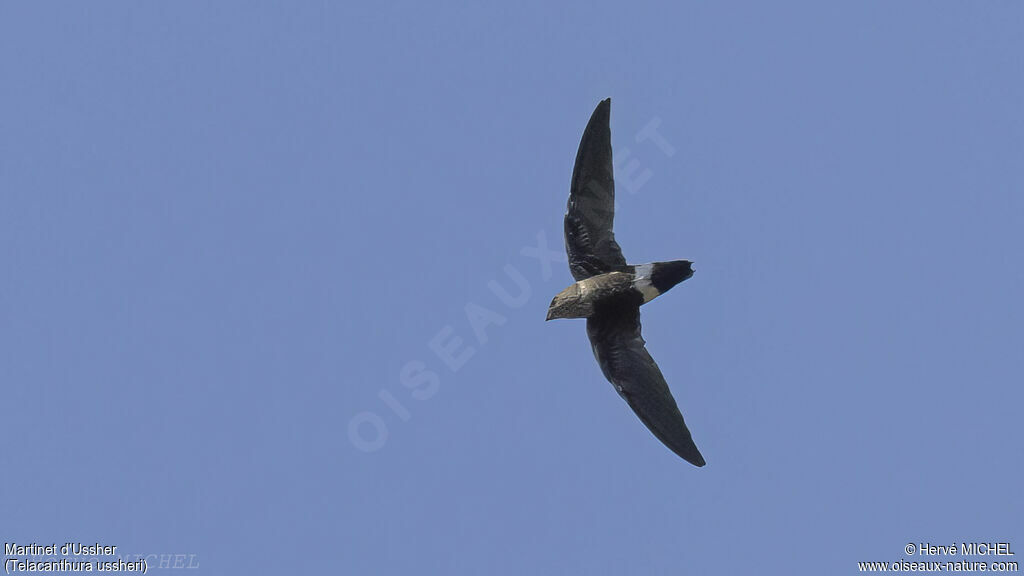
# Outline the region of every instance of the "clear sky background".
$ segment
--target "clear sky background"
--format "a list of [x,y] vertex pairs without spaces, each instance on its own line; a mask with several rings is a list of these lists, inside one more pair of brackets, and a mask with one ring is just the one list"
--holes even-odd
[[[101,542],[125,554],[192,554],[207,574],[849,574],[864,560],[900,560],[907,542],[1007,541],[1024,553],[1021,439],[1024,361],[1024,7],[1014,3],[943,2],[773,3],[487,3],[57,3],[4,3],[0,9],[0,439],[0,540],[22,543]],[[541,242],[561,252],[561,222],[578,141],[596,103],[612,96],[612,136],[619,171],[616,234],[630,262],[691,258],[697,274],[643,310],[644,334],[709,465],[699,470],[676,457],[646,430],[600,374],[580,321],[543,322],[549,299],[572,281],[565,264],[531,256]]]

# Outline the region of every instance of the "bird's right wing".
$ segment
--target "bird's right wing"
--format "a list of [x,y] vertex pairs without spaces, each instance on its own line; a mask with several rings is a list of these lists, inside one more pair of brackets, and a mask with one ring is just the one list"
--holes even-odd
[[596,358],[604,374],[648,429],[672,451],[695,466],[705,466],[705,461],[694,442],[668,386],[659,368],[646,349],[641,333],[638,306],[623,305],[603,308],[587,320],[587,331]]
[[614,181],[610,132],[610,98],[599,103],[587,125],[580,143],[571,182],[570,195],[564,221],[566,249],[571,273],[577,281],[611,271],[625,271],[628,267],[613,233],[614,205]]

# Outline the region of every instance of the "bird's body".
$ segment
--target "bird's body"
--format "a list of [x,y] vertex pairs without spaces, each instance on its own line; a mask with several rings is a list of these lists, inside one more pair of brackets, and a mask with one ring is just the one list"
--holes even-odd
[[679,282],[691,276],[693,272],[689,261],[681,260],[670,262],[660,262],[626,267],[628,271],[617,271],[600,274],[579,280],[555,296],[550,306],[547,319],[566,318],[588,318],[594,314],[594,309],[606,301],[619,301],[628,302],[639,306],[649,302]]
[[553,298],[546,319],[567,318],[586,318],[588,335],[596,358],[604,374],[641,420],[662,442],[682,458],[697,466],[703,466],[705,461],[697,448],[660,370],[646,349],[639,322],[639,308],[694,274],[689,260],[680,260],[639,265],[627,264],[613,235],[614,201],[614,185],[609,122],[610,104],[609,98],[597,106],[584,132],[576,158],[565,222],[565,238],[570,270],[576,282]]

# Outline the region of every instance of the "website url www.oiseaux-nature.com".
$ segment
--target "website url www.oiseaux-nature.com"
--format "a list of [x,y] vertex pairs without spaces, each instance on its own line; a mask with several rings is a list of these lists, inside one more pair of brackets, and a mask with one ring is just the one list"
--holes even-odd
[[891,562],[882,561],[866,562],[858,562],[858,568],[860,572],[947,572],[961,573],[982,572],[1018,572],[1018,565],[1017,561],[973,561],[969,560],[947,561],[917,561],[900,560]]

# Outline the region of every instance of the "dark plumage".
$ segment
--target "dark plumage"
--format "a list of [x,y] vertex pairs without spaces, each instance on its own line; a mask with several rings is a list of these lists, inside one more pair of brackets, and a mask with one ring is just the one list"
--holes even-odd
[[597,106],[583,134],[576,159],[565,221],[565,240],[571,274],[578,281],[554,297],[546,318],[586,318],[588,335],[596,358],[605,376],[654,435],[679,456],[698,467],[706,464],[694,442],[660,369],[646,349],[639,320],[639,307],[693,275],[691,262],[684,260],[638,265],[628,265],[613,234],[614,204],[614,186],[610,132],[610,99],[606,99]]

